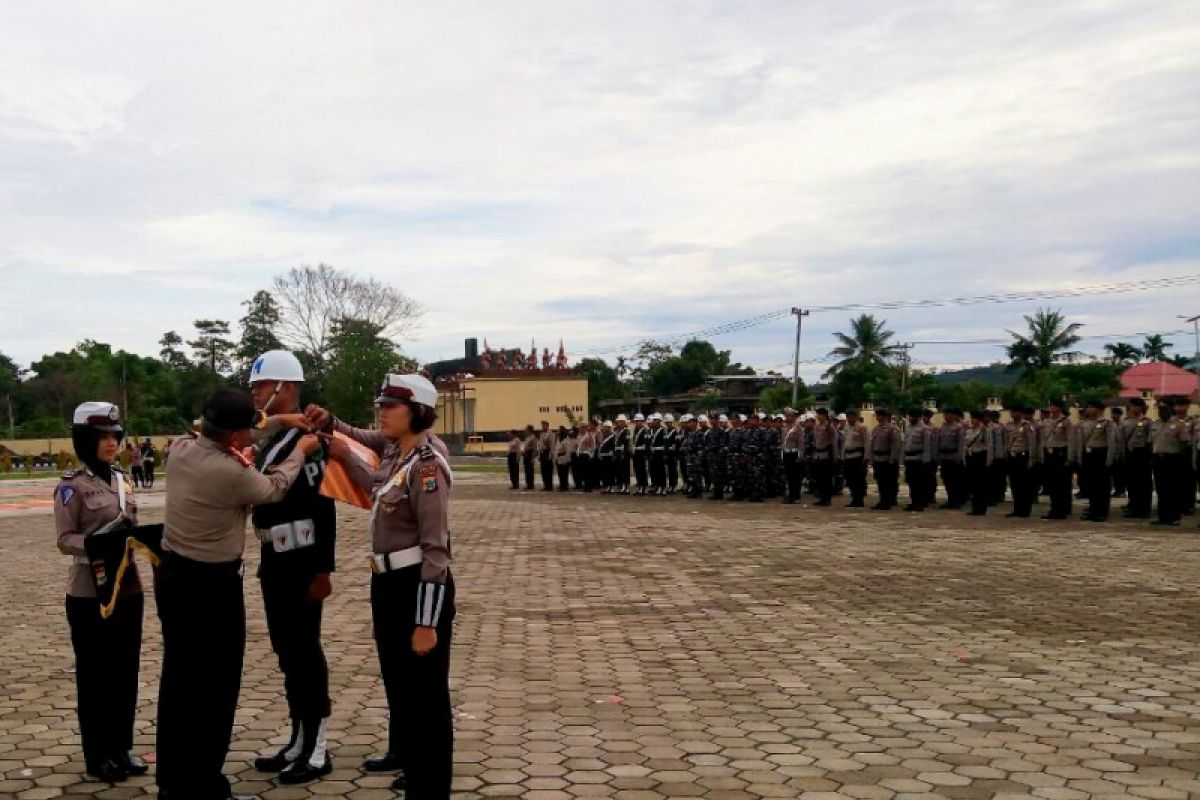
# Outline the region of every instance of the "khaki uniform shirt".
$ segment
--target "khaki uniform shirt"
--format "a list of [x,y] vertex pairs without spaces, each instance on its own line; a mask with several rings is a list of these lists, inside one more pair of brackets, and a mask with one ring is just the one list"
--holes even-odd
[[1005,454],[1010,457],[1028,455],[1028,466],[1040,461],[1041,450],[1038,444],[1038,430],[1033,422],[1024,419],[1019,422],[1009,422],[1005,430]]
[[967,428],[962,438],[963,442],[963,450],[968,456],[986,452],[986,465],[991,466],[993,459],[993,450],[990,432],[986,426]]
[[934,442],[936,437],[922,421],[921,423],[911,424],[905,432],[903,442],[903,455],[905,460],[918,460],[929,464],[934,458]]
[[1131,451],[1151,446],[1153,426],[1152,422],[1144,416],[1136,417],[1132,415],[1121,421],[1122,445],[1123,454],[1127,454]]
[[870,433],[865,425],[861,423],[849,425],[844,429],[842,439],[842,458],[854,459],[859,458],[866,458],[870,436]]
[[965,432],[962,424],[946,422],[936,431],[937,447],[937,457],[939,461],[953,461],[962,462],[965,458]]
[[877,425],[871,432],[868,458],[873,463],[899,463],[903,456],[903,436],[901,430],[893,423],[889,423]]
[[1118,438],[1117,425],[1109,419],[1102,417],[1094,420],[1087,418],[1075,426],[1075,459],[1080,462],[1083,457],[1101,449],[1106,450],[1106,464],[1110,466],[1118,459]]
[[201,436],[178,439],[172,446],[171,475],[166,490],[164,549],[189,559],[207,563],[223,563],[240,559],[244,553],[246,521],[252,505],[279,502],[285,495],[304,464],[305,455],[298,447],[272,471],[261,473],[213,440]]
[[1175,454],[1188,453],[1190,446],[1190,424],[1188,420],[1172,416],[1168,421],[1159,421],[1154,429],[1153,442],[1153,454]]
[[832,423],[822,424],[818,423],[813,429],[813,459],[818,460],[827,460],[841,457],[837,447],[838,432]]
[[[54,507],[58,550],[75,558],[68,572],[66,594],[73,597],[96,597],[95,585],[84,544],[85,537],[103,528],[122,515],[133,525],[137,525],[137,505],[131,485],[122,473],[114,466],[111,483],[107,483],[87,468],[66,473],[56,488]],[[130,570],[122,583],[122,596],[143,591],[136,570]]]

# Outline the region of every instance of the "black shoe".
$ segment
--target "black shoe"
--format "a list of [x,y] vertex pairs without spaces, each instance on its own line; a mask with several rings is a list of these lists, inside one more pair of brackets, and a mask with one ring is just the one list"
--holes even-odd
[[150,767],[140,758],[130,753],[124,753],[113,759],[130,775],[133,776],[138,776],[146,774]]
[[925,510],[923,506],[918,506],[911,504],[907,504],[909,505],[904,506],[904,510],[910,512],[921,512]]
[[391,785],[392,791],[404,792],[407,787],[406,777],[402,774],[397,776]]
[[1063,520],[1067,519],[1067,515],[1057,514],[1051,514],[1049,513],[1041,516],[1041,520],[1052,521]]
[[797,501],[790,499],[784,499],[781,503],[781,504],[788,505],[796,504]]
[[108,759],[95,767],[87,770],[88,775],[98,780],[110,783],[116,783],[123,782],[129,777],[129,773],[122,764],[113,759]]
[[853,501],[848,503],[843,507],[847,508],[861,508],[865,507],[865,503],[858,501]]
[[1160,520],[1156,519],[1151,521],[1150,525],[1165,526],[1179,526],[1180,524],[1179,520],[1174,521],[1170,521]]
[[329,774],[332,770],[332,761],[327,753],[324,762],[321,766],[314,766],[307,762],[302,763],[298,762],[291,764],[280,772],[279,778],[280,784],[291,785],[307,783]]
[[1005,516],[1008,518],[1028,518],[1029,514],[1022,514],[1014,511],[1006,514]]
[[965,513],[968,516],[985,516],[987,511],[969,511]]
[[1115,491],[1110,494],[1111,498],[1122,498],[1126,497],[1126,493],[1122,492],[1115,492]]
[[281,753],[271,756],[256,757],[253,764],[255,771],[269,773],[279,773],[292,763]]
[[829,500],[820,500],[813,504],[814,506],[821,507],[831,507],[833,503]]
[[398,755],[389,752],[382,756],[370,758],[364,761],[362,765],[362,770],[371,773],[396,772],[402,769],[402,764]]

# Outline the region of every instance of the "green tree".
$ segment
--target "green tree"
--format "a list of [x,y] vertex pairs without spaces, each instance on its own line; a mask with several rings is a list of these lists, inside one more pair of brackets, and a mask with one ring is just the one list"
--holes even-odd
[[1109,354],[1107,360],[1113,365],[1125,367],[1137,362],[1141,358],[1142,354],[1141,350],[1135,346],[1124,342],[1108,343],[1104,346],[1104,350]]
[[[792,394],[792,381],[783,383],[763,389],[760,393],[758,404],[766,412],[770,413],[779,412],[791,406]],[[802,380],[799,385],[798,397],[801,408],[811,402],[811,397]]]
[[1010,361],[1009,370],[1021,370],[1023,377],[1031,377],[1040,371],[1046,371],[1059,362],[1079,355],[1070,349],[1081,340],[1078,332],[1083,326],[1079,323],[1067,323],[1061,311],[1051,311],[1041,308],[1033,315],[1024,315],[1028,333],[1020,334],[1008,330],[1014,341],[1005,348]]
[[373,421],[373,401],[383,376],[395,369],[402,356],[395,344],[382,336],[383,326],[364,320],[347,319],[338,321],[333,327],[329,343],[329,365],[324,390],[325,398],[331,410],[341,418],[352,424],[362,426]]
[[731,351],[726,350],[718,351],[709,341],[693,340],[686,343],[678,355],[659,358],[645,370],[644,378],[649,391],[659,395],[673,395],[689,391],[702,386],[707,378],[714,375],[754,374],[754,369],[732,361]]
[[872,314],[864,314],[850,320],[851,329],[849,333],[834,333],[834,337],[841,343],[828,353],[828,357],[840,359],[825,373],[824,377],[831,377],[849,366],[867,364],[885,365],[900,352],[900,346],[892,342],[895,333],[886,329],[886,320],[876,320]]
[[231,357],[236,347],[234,342],[229,339],[230,329],[228,322],[221,320],[197,320],[193,323],[197,333],[197,338],[188,342],[196,354],[198,363],[205,365],[215,374],[228,374],[232,368]]
[[184,341],[175,331],[168,331],[159,339],[160,351],[160,359],[174,370],[181,371],[189,367],[189,362],[182,348]]
[[872,360],[850,361],[836,371],[829,385],[829,396],[831,404],[836,411],[859,407],[863,401],[885,402],[894,385],[898,385],[897,370],[885,364]]
[[248,381],[250,369],[255,359],[264,352],[283,348],[283,344],[276,333],[279,327],[281,316],[280,307],[268,292],[260,290],[250,299],[242,302],[247,311],[239,322],[241,329],[241,336],[237,346],[236,355],[238,363],[238,383],[243,385]]
[[1165,341],[1163,336],[1159,334],[1155,334],[1146,337],[1140,350],[1143,358],[1148,361],[1154,362],[1167,361],[1168,357],[1166,350],[1172,348],[1173,344]]
[[15,438],[16,419],[15,414],[15,404],[16,396],[21,388],[21,381],[22,371],[12,359],[0,352],[0,395],[3,399],[3,405],[0,410],[3,414],[9,438]]
[[599,408],[599,403],[606,400],[615,399],[623,397],[623,389],[615,369],[609,366],[602,358],[583,358],[575,368],[575,372],[587,378],[588,382],[588,396],[589,408],[595,413]]

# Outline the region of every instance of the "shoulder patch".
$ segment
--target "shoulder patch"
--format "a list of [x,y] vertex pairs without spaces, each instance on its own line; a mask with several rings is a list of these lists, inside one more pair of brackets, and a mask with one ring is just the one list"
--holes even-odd
[[60,485],[57,491],[58,499],[61,505],[65,506],[68,505],[77,492],[77,491],[72,485]]
[[424,444],[417,448],[417,455],[420,460],[429,460],[434,458],[436,454],[432,447],[428,444]]

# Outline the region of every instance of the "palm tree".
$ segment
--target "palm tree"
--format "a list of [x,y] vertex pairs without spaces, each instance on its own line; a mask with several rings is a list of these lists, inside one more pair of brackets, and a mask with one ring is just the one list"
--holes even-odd
[[1141,354],[1143,358],[1151,362],[1166,361],[1168,358],[1166,350],[1172,348],[1173,344],[1164,341],[1163,335],[1155,334],[1147,336],[1141,349]]
[[1108,360],[1112,365],[1124,367],[1136,362],[1142,355],[1142,351],[1135,346],[1124,342],[1105,344],[1104,348],[1109,354]]
[[1057,362],[1078,356],[1077,352],[1069,350],[1081,339],[1077,332],[1083,325],[1079,323],[1067,324],[1061,310],[1051,311],[1040,308],[1033,316],[1024,315],[1028,328],[1028,334],[1024,335],[1008,330],[1014,341],[1005,347],[1010,361],[1009,370],[1021,369],[1025,375],[1032,375],[1041,370],[1047,370]]
[[876,321],[872,314],[864,314],[850,320],[851,329],[849,334],[841,332],[833,334],[840,344],[828,353],[828,357],[840,359],[823,376],[828,377],[835,375],[843,369],[852,365],[872,363],[885,364],[902,351],[902,346],[891,342],[894,335],[892,331],[885,329],[886,320]]

